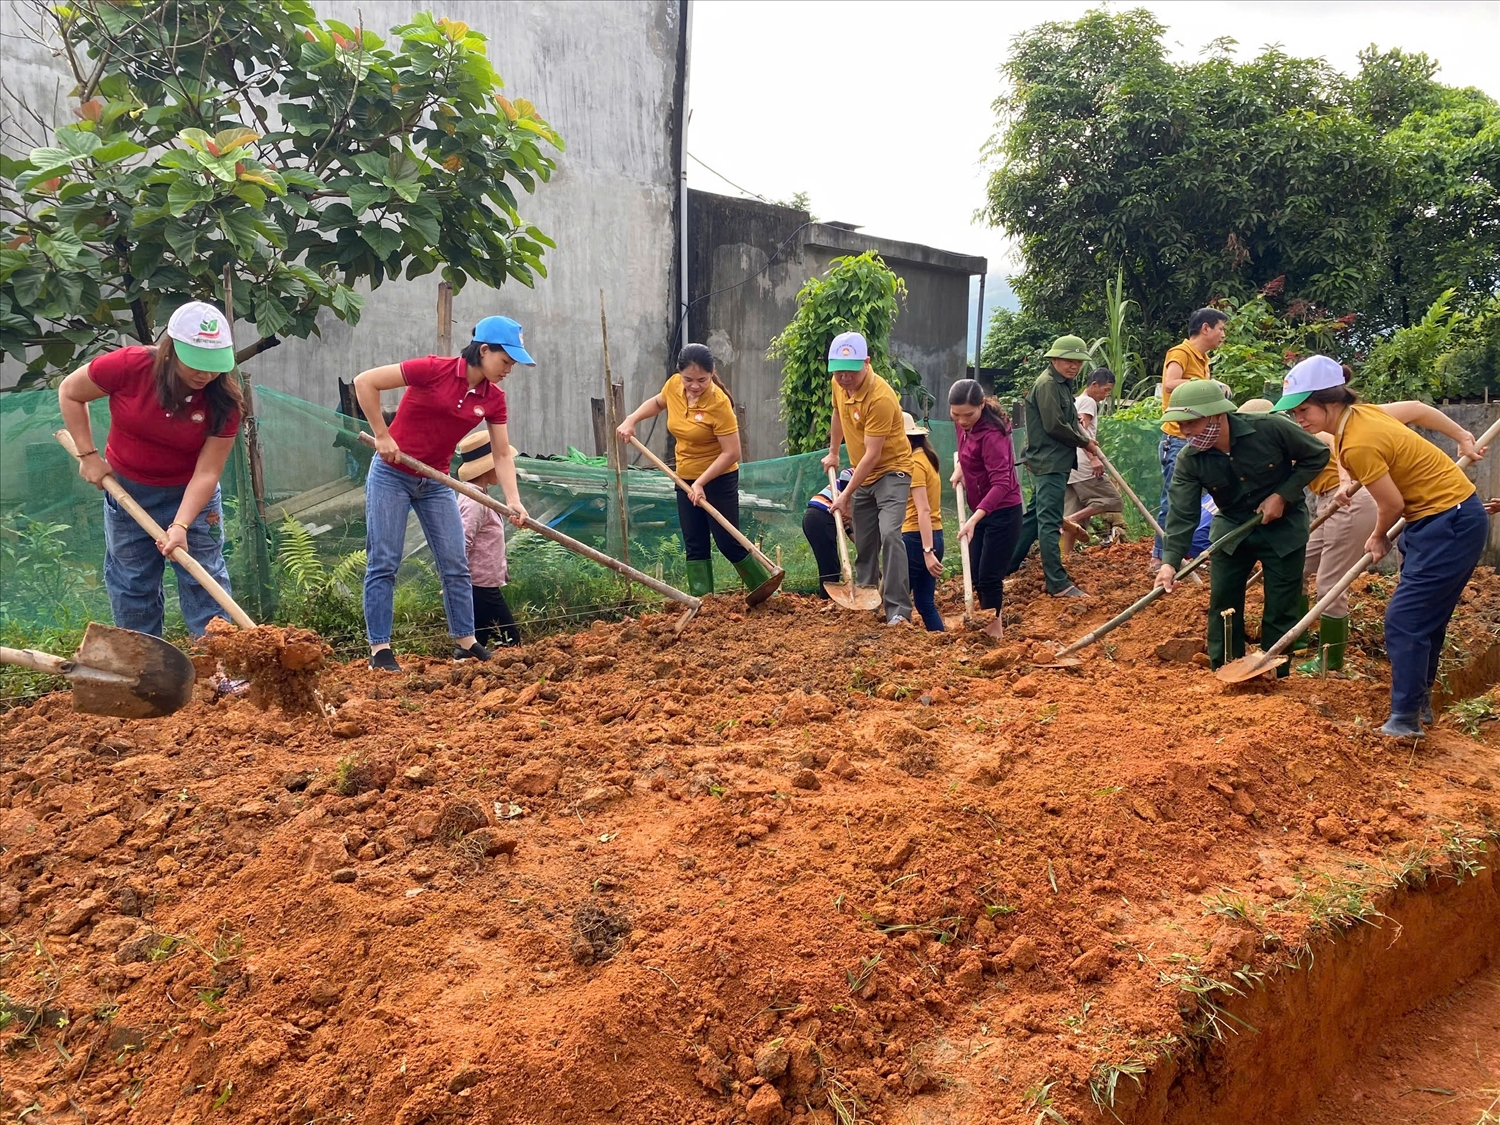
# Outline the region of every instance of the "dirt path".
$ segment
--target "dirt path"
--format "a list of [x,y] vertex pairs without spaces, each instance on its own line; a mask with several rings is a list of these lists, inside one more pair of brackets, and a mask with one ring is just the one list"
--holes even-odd
[[1422,1007],[1392,1025],[1379,1044],[1329,1090],[1305,1125],[1344,1125],[1356,1121],[1380,1122],[1384,1125],[1491,1125],[1500,1119],[1500,967],[1500,962],[1472,978],[1453,994]]

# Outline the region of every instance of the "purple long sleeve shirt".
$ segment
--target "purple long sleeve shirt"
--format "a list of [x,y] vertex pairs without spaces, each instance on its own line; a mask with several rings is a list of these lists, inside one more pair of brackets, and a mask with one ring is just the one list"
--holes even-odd
[[986,513],[1022,504],[1022,496],[1015,466],[1014,453],[1011,437],[990,421],[982,417],[969,432],[957,426],[957,446],[967,499],[972,509],[984,509]]

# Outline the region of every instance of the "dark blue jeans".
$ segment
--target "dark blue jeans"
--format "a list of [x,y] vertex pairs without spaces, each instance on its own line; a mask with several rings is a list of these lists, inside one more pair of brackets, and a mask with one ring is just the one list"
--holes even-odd
[[[106,492],[104,499],[105,562],[103,575],[116,627],[162,636],[165,601],[162,583],[167,560],[160,552],[152,536]],[[217,487],[208,503],[192,522],[186,535],[188,552],[228,591],[231,585],[223,556],[223,534],[221,496]],[[228,617],[215,600],[187,571],[173,561],[179,593],[179,604],[189,634],[201,637],[214,616]],[[138,483],[116,474],[117,481],[165,529],[176,517],[186,486],[155,486]]]
[[401,561],[408,517],[414,509],[432,555],[441,581],[445,612],[451,636],[457,638],[474,635],[474,605],[462,522],[455,493],[442,483],[395,469],[377,456],[371,463],[366,482],[367,564],[363,595],[368,641],[372,645],[389,643],[393,624],[395,577]]
[[[1166,434],[1159,445],[1159,456],[1162,473],[1162,491],[1157,519],[1159,524],[1164,528],[1166,524],[1168,504],[1168,495],[1178,455],[1188,444],[1184,439]],[[1153,559],[1160,560],[1163,550],[1162,540],[1159,535],[1154,537]]]
[[[903,532],[903,541],[907,552],[909,575],[913,604],[928,631],[944,631],[943,619],[935,604],[936,578],[927,570],[920,532]],[[934,529],[933,534],[933,545],[937,560],[942,561],[944,554],[943,531]]]
[[1391,712],[1400,715],[1416,715],[1435,681],[1447,625],[1483,551],[1488,536],[1489,520],[1477,493],[1456,507],[1406,526],[1398,542],[1404,558],[1398,584],[1385,613],[1385,643],[1392,670]]

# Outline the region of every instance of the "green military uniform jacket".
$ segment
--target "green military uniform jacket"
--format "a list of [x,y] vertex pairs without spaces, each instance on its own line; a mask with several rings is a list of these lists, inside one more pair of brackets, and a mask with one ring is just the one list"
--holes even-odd
[[1186,447],[1179,453],[1169,493],[1162,562],[1179,567],[1200,519],[1200,491],[1208,491],[1219,509],[1209,532],[1214,541],[1254,516],[1257,506],[1274,492],[1287,502],[1283,517],[1257,528],[1239,540],[1219,549],[1233,554],[1244,543],[1253,543],[1283,557],[1305,546],[1309,535],[1309,519],[1303,491],[1326,465],[1331,457],[1329,447],[1281,415],[1223,415],[1230,432],[1230,453]]
[[1077,466],[1077,450],[1088,445],[1090,439],[1083,434],[1071,384],[1059,377],[1049,363],[1048,370],[1037,378],[1031,390],[1024,396],[1026,443],[1023,459],[1028,469],[1034,474],[1068,473]]

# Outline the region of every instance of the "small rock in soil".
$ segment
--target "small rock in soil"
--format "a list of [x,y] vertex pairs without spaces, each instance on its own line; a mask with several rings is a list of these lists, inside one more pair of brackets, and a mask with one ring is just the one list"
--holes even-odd
[[752,1125],[769,1125],[782,1112],[783,1106],[781,1096],[773,1086],[767,1085],[759,1088],[746,1106],[745,1113]]
[[510,788],[523,795],[537,797],[544,796],[555,788],[561,776],[562,770],[561,764],[553,759],[542,759],[525,764],[511,774],[508,780]]
[[1332,815],[1316,819],[1314,826],[1319,836],[1331,843],[1338,844],[1348,839],[1349,833],[1341,821]]
[[1036,965],[1040,958],[1040,948],[1033,938],[1023,936],[1015,939],[1011,944],[1004,955],[1004,959],[1019,971],[1028,971]]
[[513,857],[519,842],[516,837],[496,827],[484,827],[476,830],[465,837],[465,845],[479,849],[484,856],[506,855]]
[[1069,971],[1081,982],[1102,980],[1107,973],[1110,961],[1108,952],[1102,948],[1096,947],[1085,952],[1070,964]]
[[785,1039],[778,1038],[763,1045],[756,1052],[753,1058],[753,1073],[769,1081],[775,1081],[785,1073],[789,1064],[790,1056],[785,1046]]
[[354,868],[343,867],[335,870],[329,875],[330,879],[333,883],[342,884],[352,883],[356,880],[357,872]]
[[409,767],[403,772],[403,778],[409,786],[416,788],[435,784],[436,776],[431,767],[418,765]]
[[821,785],[816,773],[812,769],[804,768],[796,772],[792,778],[792,784],[794,788],[809,790],[821,789]]

